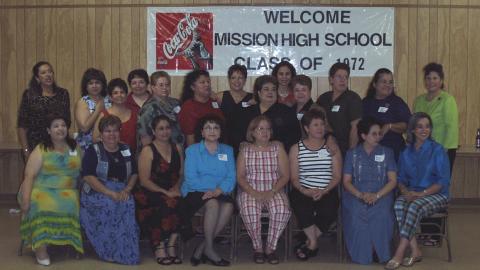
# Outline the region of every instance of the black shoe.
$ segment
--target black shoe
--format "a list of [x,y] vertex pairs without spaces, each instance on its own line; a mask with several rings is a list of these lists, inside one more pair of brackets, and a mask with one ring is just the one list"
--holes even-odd
[[230,266],[230,262],[222,258],[221,259],[217,261],[213,261],[213,260],[207,257],[206,256],[207,261],[211,263],[211,264],[215,266],[219,266],[223,267]]
[[196,258],[193,254],[190,260],[191,265],[193,266],[197,266],[202,263],[205,263],[207,259],[207,258],[203,253],[202,256],[200,258]]

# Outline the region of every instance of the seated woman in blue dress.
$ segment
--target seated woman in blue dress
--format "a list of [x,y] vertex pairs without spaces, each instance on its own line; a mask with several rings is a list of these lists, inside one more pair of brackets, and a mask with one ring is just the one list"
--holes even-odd
[[204,207],[205,209],[203,225],[205,240],[197,246],[191,259],[191,264],[196,267],[203,260],[207,260],[215,266],[229,266],[230,262],[221,258],[213,248],[213,239],[219,234],[230,219],[234,209],[234,201],[230,194],[234,189],[236,181],[235,159],[233,153],[233,148],[219,142],[222,135],[223,121],[219,116],[211,114],[200,119],[197,125],[196,132],[196,142],[201,138],[200,142],[189,146],[186,150],[184,181],[181,187],[181,194],[184,198],[180,209],[181,221],[183,224],[181,231],[183,237],[188,239],[187,229],[191,229],[191,219],[198,210]]
[[397,182],[396,167],[393,150],[379,144],[381,137],[381,128],[379,123],[372,118],[364,118],[357,124],[357,131],[360,142],[356,147],[348,151],[345,159],[343,183],[345,191],[342,200],[342,213],[346,246],[352,261],[361,264],[368,264],[372,262],[375,252],[380,262],[387,262],[391,257],[390,250],[394,227],[394,219],[393,206],[394,196],[392,191],[396,186]]
[[137,171],[135,159],[127,144],[119,144],[121,121],[117,116],[107,115],[100,120],[99,126],[101,141],[89,147],[85,153],[82,163],[82,175],[84,182],[80,202],[80,221],[88,239],[99,257],[104,260],[129,265],[138,264],[140,260],[139,251],[139,229],[135,219],[135,209],[134,200],[130,193],[137,179]]
[[[431,137],[433,127],[431,118],[427,113],[419,112],[412,115],[408,124],[407,131],[407,142],[409,143],[406,149],[401,153],[399,161],[399,188],[401,195],[395,202],[394,208],[399,230],[400,238],[400,242],[393,257],[384,268],[393,270],[397,268],[401,265],[406,266],[412,266],[413,264],[422,260],[422,254],[415,237],[416,228],[421,219],[429,216],[446,208],[449,198],[450,172],[450,168],[448,156],[445,149],[438,143],[432,140]],[[404,257],[406,249],[410,247],[410,256]]]

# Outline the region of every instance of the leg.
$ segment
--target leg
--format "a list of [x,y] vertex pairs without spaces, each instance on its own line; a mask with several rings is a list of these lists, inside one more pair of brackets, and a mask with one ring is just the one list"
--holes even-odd
[[243,221],[245,227],[252,241],[253,247],[256,252],[263,252],[262,242],[261,235],[261,221],[260,221],[262,205],[256,199],[244,192],[241,192],[238,196],[238,202],[240,210],[240,214]]
[[46,266],[50,265],[50,259],[49,255],[47,251],[47,245],[45,244],[43,244],[34,250],[35,252],[36,259],[38,264]]
[[213,242],[215,235],[216,224],[218,219],[219,211],[220,206],[218,201],[214,199],[209,199],[205,204],[205,210],[203,222],[204,230],[204,235],[205,239],[196,249],[194,253],[194,258],[200,258],[201,254],[203,253],[213,260],[217,261],[221,258],[213,251]]
[[[305,234],[307,238],[306,243],[310,245],[316,245],[316,240],[318,229],[315,223],[315,216],[314,203],[313,199],[304,195],[294,188],[289,194],[290,204],[292,209],[295,214],[298,225],[302,229]],[[295,254],[299,255],[299,249],[295,248]],[[301,242],[298,246],[300,249],[300,246],[305,245]]]
[[277,243],[280,236],[283,231],[287,225],[291,214],[289,205],[287,197],[285,193],[281,192],[275,194],[273,198],[268,202],[267,201],[267,206],[269,214],[269,224],[267,242],[267,246],[264,253],[268,254],[273,253],[276,249]]

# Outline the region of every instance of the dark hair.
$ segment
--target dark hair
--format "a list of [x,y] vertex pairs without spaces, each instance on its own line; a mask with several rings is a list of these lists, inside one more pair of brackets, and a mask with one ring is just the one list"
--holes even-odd
[[111,126],[115,127],[119,130],[121,129],[122,123],[119,117],[109,114],[111,115],[107,115],[101,118],[98,128],[101,134],[107,127]]
[[290,62],[286,61],[282,61],[275,65],[275,66],[272,71],[271,75],[277,78],[277,76],[278,72],[281,67],[286,66],[290,71],[292,78],[296,76],[296,70],[295,68]]
[[302,118],[300,122],[301,122],[302,129],[306,132],[305,127],[306,127],[310,126],[311,122],[315,119],[321,119],[326,125],[326,119],[325,115],[321,110],[313,108],[305,113]]
[[197,69],[190,72],[185,76],[181,96],[181,101],[182,103],[192,98],[193,98],[194,94],[192,88],[191,88],[193,84],[197,81],[200,76],[205,76],[209,78],[210,78],[209,72],[205,70],[203,70]]
[[127,78],[128,84],[131,85],[131,83],[134,78],[139,78],[143,79],[146,83],[147,84],[149,84],[149,77],[147,72],[143,69],[135,69],[131,71],[130,71]]
[[272,139],[273,135],[272,120],[271,122],[270,118],[265,115],[262,114],[252,119],[249,124],[247,129],[246,136],[246,140],[249,142],[253,143],[255,139],[253,135],[253,134],[258,127],[261,121],[265,121],[269,123],[271,129],[270,132],[270,139]]
[[166,78],[171,85],[171,78],[169,74],[167,72],[163,71],[156,71],[151,74],[150,79],[151,84],[156,84],[157,80],[160,78]]
[[[424,78],[425,78],[432,72],[436,72],[441,79],[444,80],[444,75],[443,66],[440,64],[433,62],[428,64],[423,68],[424,74]],[[442,81],[441,89],[445,88],[444,87],[444,84]]]
[[162,121],[167,121],[170,127],[172,126],[172,121],[165,115],[159,115],[155,117],[154,118],[150,125],[151,131],[152,129],[152,134],[155,134],[155,131],[154,133],[156,126]]
[[255,79],[253,93],[254,98],[258,103],[259,101],[258,92],[260,91],[265,84],[270,83],[274,84],[276,87],[277,89],[278,87],[278,81],[275,76],[269,75],[263,75]]
[[[32,76],[29,83],[29,88],[39,90],[41,90],[41,86],[37,80],[36,78],[39,76],[39,71],[40,67],[44,65],[48,65],[51,69],[53,73],[53,67],[49,62],[45,61],[39,61],[33,66],[32,71]],[[59,87],[56,84],[54,79],[53,81],[52,87],[54,90]]]
[[296,75],[296,76],[292,78],[291,83],[290,83],[292,88],[297,84],[299,84],[305,86],[310,90],[312,89],[312,81],[310,77],[305,75]]
[[243,75],[246,80],[247,76],[247,68],[243,65],[235,64],[231,66],[230,66],[227,73],[228,74],[228,78],[230,79],[234,72],[239,72]]
[[[67,134],[65,139],[67,144],[72,151],[74,151],[76,147],[76,141],[72,138],[70,136],[68,132],[69,127],[70,129],[70,124],[71,124],[68,118],[63,115],[56,113],[52,113],[54,114],[48,114],[46,117],[46,124],[45,128],[46,128],[50,129],[52,124],[55,120],[63,120],[65,123],[67,127]],[[45,151],[53,149],[53,143],[50,135],[46,134],[48,135],[44,137],[42,141],[42,146]]]
[[412,114],[409,120],[406,133],[407,133],[407,142],[411,144],[415,144],[415,136],[414,131],[419,120],[425,118],[429,120],[431,132],[429,137],[430,139],[433,131],[433,125],[431,117],[426,113],[424,112],[418,112],[413,114]]
[[211,122],[219,125],[221,133],[220,134],[219,142],[223,142],[223,140],[225,132],[224,128],[225,128],[223,119],[218,116],[214,114],[207,114],[198,121],[195,130],[195,142],[199,142],[203,139],[202,136],[202,131],[205,125],[209,122]]
[[93,68],[88,68],[84,73],[81,82],[81,95],[84,96],[88,95],[87,86],[90,80],[97,80],[101,83],[102,87],[101,92],[101,96],[105,97],[107,93],[106,91],[107,85],[107,83],[105,75],[101,70]]
[[329,72],[329,77],[333,78],[337,71],[339,70],[343,70],[347,71],[348,76],[350,76],[350,69],[349,65],[342,62],[337,62],[330,67]]
[[115,88],[118,87],[123,90],[126,92],[124,93],[128,93],[128,87],[126,83],[123,79],[119,78],[116,78],[109,81],[107,88],[108,94],[111,96],[112,93]]
[[357,126],[357,133],[359,140],[359,144],[364,142],[364,140],[361,135],[363,134],[367,135],[370,131],[371,127],[377,125],[381,127],[381,125],[375,118],[367,116],[367,117],[362,118],[358,123]]
[[[393,76],[393,72],[386,68],[379,68],[375,73],[372,79],[369,84],[367,91],[366,97],[368,98],[372,98],[375,96],[376,90],[374,86],[378,81],[383,74],[389,74]],[[394,91],[392,94],[395,95]]]

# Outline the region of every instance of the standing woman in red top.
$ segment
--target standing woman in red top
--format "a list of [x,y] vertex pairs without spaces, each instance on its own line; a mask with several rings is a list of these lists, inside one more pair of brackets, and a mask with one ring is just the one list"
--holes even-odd
[[101,119],[105,116],[110,115],[114,115],[120,118],[121,122],[120,137],[120,141],[128,145],[134,154],[136,151],[136,134],[137,112],[135,109],[130,109],[127,105],[127,98],[128,88],[126,82],[120,78],[114,78],[108,84],[107,89],[112,105],[109,109],[103,110],[95,125],[93,136],[93,141],[96,142],[100,141],[100,133],[98,127]]
[[148,91],[149,77],[147,72],[143,69],[136,69],[131,71],[128,75],[127,80],[131,90],[131,93],[127,95],[126,105],[128,108],[134,110],[137,114],[141,108],[146,101],[151,97],[151,93]]
[[181,96],[182,107],[178,118],[182,132],[183,132],[186,138],[186,144],[187,146],[195,143],[194,134],[197,123],[200,119],[209,114],[214,114],[224,120],[223,114],[219,107],[218,103],[210,98],[212,92],[210,79],[208,71],[202,70],[193,70],[185,76],[183,88]]
[[278,103],[284,104],[290,107],[292,107],[296,102],[294,97],[292,88],[290,83],[291,83],[292,78],[296,76],[296,70],[294,66],[290,62],[286,61],[282,61],[274,67],[272,71],[272,75],[277,79],[279,84],[278,87]]

